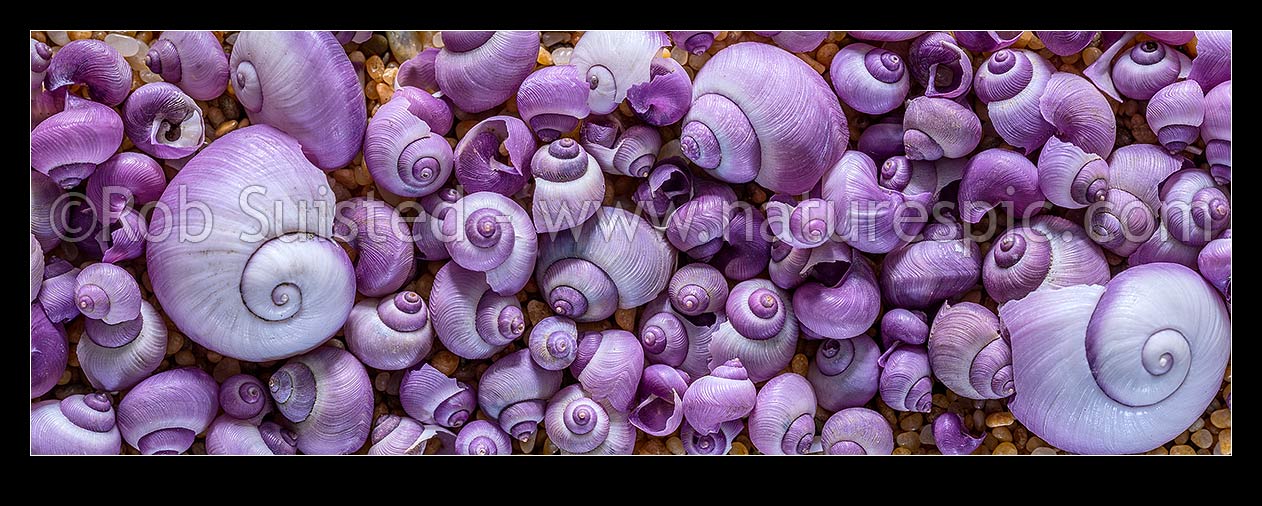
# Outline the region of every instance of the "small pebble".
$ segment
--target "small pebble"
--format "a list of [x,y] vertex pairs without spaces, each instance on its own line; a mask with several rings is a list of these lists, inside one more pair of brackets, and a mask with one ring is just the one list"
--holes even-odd
[[920,443],[923,445],[935,445],[934,435],[932,429],[928,430],[920,430],[919,435]]
[[658,439],[653,439],[645,443],[639,453],[649,455],[665,455],[670,454],[670,452],[662,441]]
[[672,454],[677,455],[683,455],[686,453],[681,439],[677,436],[671,436],[666,442],[666,447]]
[[555,65],[567,65],[572,62],[573,48],[569,47],[561,47],[553,50],[552,49],[551,56]]
[[1184,444],[1188,441],[1190,436],[1190,432],[1186,431],[1177,436],[1174,440],[1175,444],[1180,444],[1178,445]]
[[891,408],[887,406],[884,402],[878,402],[878,412],[892,425],[896,425],[898,420],[896,412]]
[[996,439],[1002,442],[1008,442],[1012,441],[1013,437],[1011,433],[1007,427],[1000,426],[993,429],[991,433]]
[[215,133],[215,137],[219,138],[236,129],[238,125],[238,121],[234,120],[230,120],[222,123],[216,128]]
[[125,58],[135,55],[139,50],[139,41],[131,37],[115,34],[109,34],[105,36],[104,42],[116,50],[119,54]]
[[374,388],[378,391],[384,392],[385,391],[389,381],[389,373],[384,371],[378,373],[374,378],[373,385],[374,383]]
[[1102,50],[1097,47],[1088,47],[1082,51],[1081,56],[1084,63],[1089,66],[1099,59],[1102,54]]
[[146,69],[140,71],[140,77],[144,82],[149,83],[161,82],[162,80],[161,76],[152,72],[146,68]]
[[1036,36],[1032,36],[1026,44],[1025,48],[1036,51],[1045,48],[1044,43]]
[[218,103],[219,107],[222,111],[223,115],[226,120],[237,120],[241,118],[241,110],[236,100],[229,96],[221,96]]
[[388,85],[393,86],[398,73],[398,67],[388,67],[383,73],[382,79],[383,83]]
[[172,331],[168,333],[168,340],[166,352],[166,356],[170,356],[176,354],[184,344],[184,336],[178,332]]
[[212,375],[216,381],[221,383],[230,377],[241,373],[240,361],[234,359],[225,357],[213,369]]
[[807,374],[808,364],[809,362],[807,356],[801,353],[797,353],[791,360],[790,369],[793,373],[804,376]]
[[670,58],[674,59],[682,66],[686,66],[690,55],[690,53],[681,46],[675,46],[670,51]]
[[1210,420],[1213,426],[1223,429],[1231,427],[1231,412],[1227,409],[1219,409],[1211,414]]
[[1036,436],[1033,436],[1028,439],[1025,445],[1026,449],[1031,452],[1038,448],[1045,447],[1046,443],[1040,438]]
[[896,436],[896,442],[898,446],[907,448],[912,451],[914,451],[920,447],[919,435],[915,432],[902,432]]
[[710,59],[711,55],[709,52],[698,55],[694,54],[689,54],[687,67],[692,70],[698,70]]
[[548,66],[553,64],[553,60],[551,55],[549,51],[544,47],[540,46],[537,57],[537,63],[541,65]]
[[365,69],[369,77],[374,81],[381,81],[385,69],[384,63],[379,55],[373,55],[368,57],[365,63]]
[[1218,436],[1218,445],[1217,449],[1221,455],[1231,455],[1231,429],[1223,429]]
[[1168,455],[1169,453],[1167,449],[1162,446],[1156,448],[1145,453],[1145,455]]
[[833,59],[839,51],[839,47],[836,43],[828,42],[819,47],[816,51],[815,58],[819,63],[826,66],[830,66]]
[[1025,446],[1029,437],[1028,432],[1022,427],[1018,426],[1012,431],[1013,435],[1013,441],[1019,448]]
[[377,90],[377,94],[379,98],[379,103],[385,103],[389,101],[392,96],[393,92],[393,88],[388,84],[384,82],[381,82],[376,85]]
[[175,360],[178,365],[183,366],[189,366],[195,364],[196,360],[191,350],[185,349],[175,354]]
[[79,40],[88,39],[92,38],[93,32],[89,31],[67,31],[70,40]]
[[748,455],[749,453],[748,448],[743,443],[739,442],[734,442],[731,448],[728,453],[730,455]]
[[371,175],[367,170],[365,165],[361,163],[354,166],[354,174],[356,182],[361,186],[366,186],[372,183]]
[[557,32],[554,31],[550,32],[543,32],[541,35],[541,42],[543,46],[548,47],[564,42],[567,42],[570,38],[570,34],[567,32]]
[[380,55],[385,54],[389,49],[388,39],[383,35],[379,34],[374,34],[371,38],[360,45],[359,50],[367,54]]
[[216,128],[226,120],[222,111],[217,107],[211,107],[206,112],[206,118],[212,126]]
[[992,453],[994,455],[1015,455],[1019,453],[1016,446],[1010,442],[1004,442],[996,446]]
[[932,394],[932,405],[936,407],[942,408],[946,409],[949,405],[949,401],[948,397],[942,394]]
[[45,34],[54,45],[63,46],[70,42],[68,32],[64,31],[45,31]]
[[354,180],[353,170],[344,168],[343,169],[339,169],[332,172],[332,176],[338,183],[350,188],[354,188],[358,187]]
[[1170,448],[1169,453],[1171,455],[1195,455],[1196,453],[1192,447],[1185,445],[1180,444]]
[[1030,452],[1031,455],[1056,455],[1059,453],[1055,449],[1048,447],[1040,447],[1035,449]]
[[1203,419],[1196,419],[1187,431],[1191,432],[1195,432],[1202,429],[1204,427],[1205,423]]
[[766,191],[761,188],[762,187],[754,186],[750,191],[749,196],[750,202],[756,205],[760,205],[766,202],[768,198]]
[[1191,439],[1192,443],[1201,448],[1208,448],[1212,446],[1213,442],[1213,436],[1208,430],[1202,429],[1192,434]]
[[405,61],[412,58],[424,48],[426,40],[430,38],[426,32],[418,31],[389,31],[386,36],[391,53],[400,61]]
[[615,321],[620,328],[624,330],[634,332],[636,320],[636,312],[635,308],[629,308],[625,309],[618,309],[615,313]]
[[985,425],[989,428],[1002,427],[1010,425],[1014,422],[1014,418],[1011,412],[1003,412],[993,413],[985,418]]
[[892,455],[910,455],[914,452],[904,447],[898,447],[893,450]]
[[222,355],[216,352],[207,350],[206,354],[206,358],[209,362],[218,364],[223,358]]
[[922,413],[914,412],[904,417],[899,423],[900,428],[905,431],[914,431],[918,430],[923,426],[924,418]]
[[71,380],[73,376],[72,372],[69,370],[65,370],[59,379],[56,385],[64,385],[68,384]]
[[431,360],[430,365],[445,375],[450,376],[456,371],[460,360],[457,356],[446,350],[441,350],[435,354]]

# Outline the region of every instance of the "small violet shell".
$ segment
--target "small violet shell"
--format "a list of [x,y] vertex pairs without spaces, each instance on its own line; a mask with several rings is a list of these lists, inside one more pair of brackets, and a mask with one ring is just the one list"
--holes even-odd
[[[121,144],[124,131],[122,118],[110,107],[72,95],[67,95],[65,109],[42,122],[31,131],[31,167],[48,176],[62,188],[69,189],[76,186],[92,174],[97,165],[112,157]],[[76,142],[65,142],[71,138]]]
[[894,410],[927,413],[931,409],[932,380],[930,373],[930,364],[925,346],[911,345],[899,342],[892,345],[877,361],[882,369],[880,380],[880,398]]
[[408,415],[425,424],[435,424],[451,428],[457,428],[463,425],[470,419],[477,408],[477,398],[474,390],[467,385],[447,376],[427,363],[420,366],[411,368],[404,372],[400,382],[399,395],[402,406]]
[[149,377],[126,393],[118,405],[117,426],[125,441],[145,455],[184,453],[193,445],[195,437],[207,429],[219,410],[218,396],[219,388],[212,376],[194,366],[164,371]]
[[[455,148],[455,177],[468,193],[488,191],[510,196],[521,190],[531,176],[531,159],[536,149],[536,143],[528,126],[520,119],[510,116],[493,116],[480,122],[467,132]],[[508,165],[501,161],[501,143],[507,151]]]
[[87,86],[90,98],[95,101],[111,107],[121,104],[131,91],[132,70],[127,61],[111,46],[104,42],[94,39],[81,39],[65,44],[50,60],[46,70],[44,84],[47,91],[55,91],[72,84],[83,84]]
[[940,301],[961,295],[977,284],[981,271],[982,255],[976,241],[966,235],[958,223],[934,223],[925,227],[923,240],[907,244],[892,251],[885,257],[880,275],[881,293],[886,302],[894,306],[906,308],[924,308]]
[[351,352],[366,365],[375,369],[391,371],[405,369],[422,361],[431,351],[434,339],[434,332],[429,316],[429,309],[419,294],[410,290],[380,299],[367,298],[360,301],[351,310],[344,329],[346,343]]
[[952,412],[944,412],[934,420],[932,428],[936,447],[945,455],[967,455],[972,453],[980,447],[985,438],[975,436],[968,431],[959,415]]
[[975,113],[970,109],[947,98],[917,97],[907,103],[903,124],[904,132],[904,146],[908,158],[915,160],[936,160],[940,158],[960,158],[972,152],[981,141],[981,124]]
[[710,374],[697,379],[690,385],[683,398],[683,409],[687,427],[694,428],[698,434],[711,434],[719,431],[724,422],[738,421],[748,415],[753,409],[756,403],[757,390],[747,374],[739,359],[734,358],[716,367]]
[[575,360],[578,353],[578,331],[574,321],[563,316],[549,316],[536,323],[531,331],[528,341],[528,347],[532,358],[536,364],[545,369],[552,370],[561,370],[570,366]]
[[451,128],[451,113],[445,103],[416,88],[402,87],[394,93],[390,101],[382,105],[367,124],[363,150],[364,162],[374,181],[382,188],[396,195],[407,197],[422,197],[434,193],[446,183],[453,170],[454,156],[451,146],[441,134]]
[[849,339],[827,339],[820,345],[808,370],[807,377],[813,388],[815,396],[820,406],[827,410],[835,411],[864,405],[874,397],[878,391],[880,371],[877,361],[880,355],[880,351],[873,339],[863,334]]
[[161,76],[164,81],[176,85],[194,99],[208,101],[217,98],[225,92],[230,78],[229,60],[219,40],[210,31],[163,31],[158,39],[150,46],[145,58],[145,64],[153,72]]
[[691,104],[692,90],[691,79],[678,62],[670,58],[654,58],[650,68],[650,77],[648,81],[633,85],[627,91],[627,100],[637,117],[652,125],[659,126],[671,125],[680,121],[687,112]]
[[890,424],[878,413],[865,407],[853,407],[837,411],[826,421],[821,430],[821,437],[825,454],[830,455],[888,455],[893,452],[895,440]]
[[757,394],[755,406],[749,417],[749,430],[750,440],[759,451],[767,455],[805,454],[810,452],[815,433],[816,400],[810,383],[799,374],[784,373],[769,380]]
[[956,394],[972,399],[1000,399],[1014,394],[1011,354],[1008,342],[1002,337],[998,316],[983,306],[969,302],[961,302],[953,306],[945,304],[935,317],[928,341],[929,361],[934,375]]
[[205,134],[201,110],[192,98],[170,83],[149,83],[135,90],[123,105],[123,117],[126,134],[139,149],[157,158],[166,159],[183,158],[196,152],[203,145]]
[[909,69],[913,77],[926,88],[925,96],[931,97],[954,98],[967,94],[972,85],[974,71],[970,54],[960,47],[955,39],[945,32],[929,32],[916,38],[908,51]]
[[521,84],[517,91],[517,108],[520,116],[542,142],[552,142],[577,128],[580,120],[587,117],[590,111],[587,101],[589,93],[588,85],[572,64],[544,67],[530,74]]
[[842,102],[859,112],[876,115],[887,113],[901,106],[909,90],[909,73],[902,57],[893,52],[863,43],[856,43],[845,46],[833,58],[830,71],[833,78],[832,84]]
[[489,110],[503,103],[510,98],[533,69],[540,45],[540,34],[536,31],[443,31],[444,46],[434,59],[434,70],[439,89],[460,109],[469,113],[477,113]]

